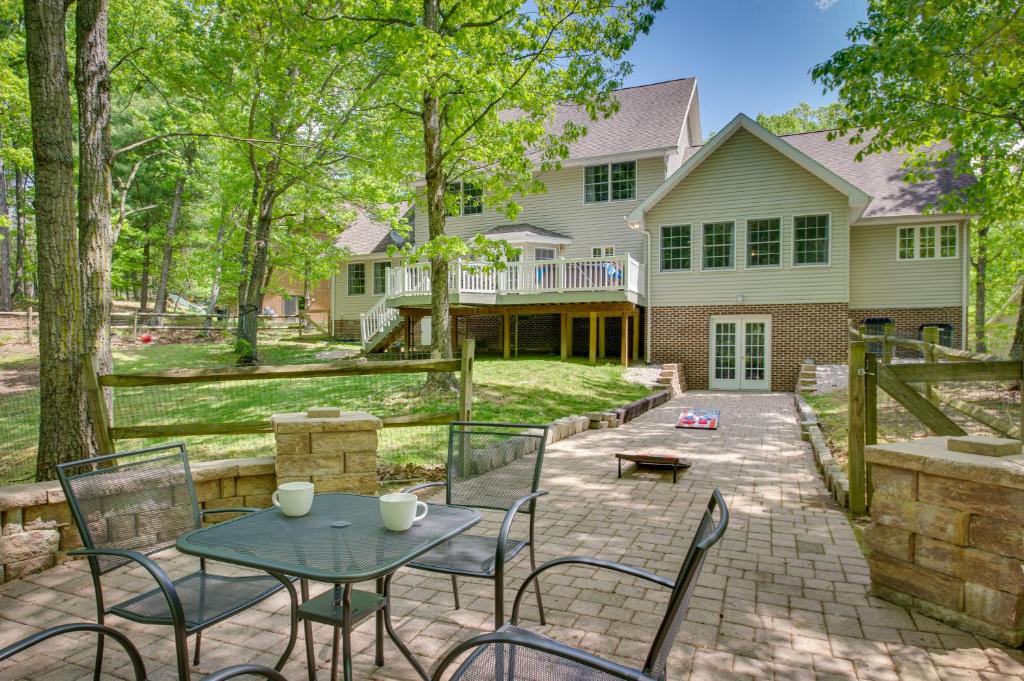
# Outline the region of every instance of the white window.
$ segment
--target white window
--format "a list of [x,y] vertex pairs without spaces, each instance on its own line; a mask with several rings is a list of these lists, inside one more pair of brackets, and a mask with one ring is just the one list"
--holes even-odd
[[555,260],[555,249],[549,248],[535,248],[534,253],[534,259],[540,261]]
[[599,257],[609,257],[614,256],[615,252],[615,246],[598,246],[592,248],[592,257],[598,258]]
[[731,221],[726,222],[704,223],[703,228],[703,244],[702,269],[706,270],[727,269],[732,269],[734,265],[734,241],[735,223]]
[[900,227],[897,231],[897,259],[904,260],[954,259],[958,254],[958,240],[959,230],[956,225],[925,225],[914,227]]
[[746,266],[750,268],[765,267],[778,267],[781,263],[781,220],[777,218],[747,219],[747,255]]
[[794,235],[794,251],[793,262],[795,266],[818,265],[828,265],[830,260],[830,217],[827,213],[819,215],[793,216]]
[[662,226],[660,235],[661,271],[687,271],[691,269],[691,225],[673,225],[671,226]]
[[631,200],[636,199],[636,161],[629,161],[584,167],[584,203],[592,203],[612,201]]
[[468,182],[459,181],[448,184],[446,188],[446,208],[448,216],[479,214],[483,213],[482,190],[479,186]]

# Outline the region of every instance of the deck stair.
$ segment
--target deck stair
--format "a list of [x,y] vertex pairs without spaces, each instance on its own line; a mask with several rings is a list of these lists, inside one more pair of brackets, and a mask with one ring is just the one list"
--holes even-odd
[[363,352],[377,352],[385,350],[398,339],[403,330],[403,320],[396,309],[387,306],[384,299],[380,299],[367,313],[360,315],[360,328]]
[[801,364],[798,382],[797,391],[802,394],[814,393],[817,389],[817,368],[815,363],[810,360],[806,360]]

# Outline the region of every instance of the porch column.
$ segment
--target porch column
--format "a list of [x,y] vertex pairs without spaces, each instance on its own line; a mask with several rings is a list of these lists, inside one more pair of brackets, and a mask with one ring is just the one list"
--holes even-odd
[[640,355],[639,351],[640,343],[640,322],[639,311],[636,310],[631,313],[633,323],[632,330],[632,355],[634,362],[639,361]]
[[628,367],[629,363],[629,356],[628,352],[629,348],[629,343],[628,326],[630,314],[624,311],[621,315],[620,344],[620,352],[621,362],[623,367]]
[[597,355],[598,319],[597,312],[590,312],[589,317],[589,359],[590,363],[596,363],[597,359]]
[[502,321],[503,331],[502,336],[503,340],[502,344],[503,350],[503,356],[506,360],[510,359],[511,353],[510,340],[511,342],[511,317],[510,312],[506,310],[502,315]]
[[607,356],[606,351],[606,324],[607,318],[602,314],[598,319],[599,347],[599,357],[603,359]]
[[560,355],[562,360],[568,359],[571,349],[570,335],[571,331],[571,319],[568,312],[562,312],[560,315]]

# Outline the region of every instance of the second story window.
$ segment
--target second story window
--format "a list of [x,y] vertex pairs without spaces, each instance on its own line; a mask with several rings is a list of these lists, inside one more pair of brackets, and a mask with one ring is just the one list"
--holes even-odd
[[952,259],[957,257],[958,251],[958,227],[954,225],[926,225],[914,227],[900,227],[897,231],[897,259],[904,260]]
[[479,214],[483,213],[482,188],[469,182],[460,181],[449,183],[446,188],[446,199],[447,215],[453,216]]
[[734,265],[734,222],[727,222],[705,223],[703,227],[703,248],[702,269],[706,270],[725,269],[731,269]]
[[375,262],[373,268],[373,293],[376,295],[382,295],[386,293],[386,281],[388,269],[392,266],[390,262]]
[[661,266],[661,271],[686,271],[691,269],[691,225],[673,225],[671,226],[662,226],[660,238]]
[[363,295],[366,291],[365,263],[350,263],[347,267],[347,289],[348,295]]
[[747,267],[778,267],[781,263],[781,220],[777,218],[747,220]]
[[610,257],[615,255],[615,246],[598,246],[592,248],[592,257],[596,258],[603,257]]
[[636,198],[636,162],[631,161],[584,167],[584,197],[585,203],[594,203],[611,201],[632,200]]
[[794,233],[794,253],[793,262],[795,266],[810,265],[828,265],[830,261],[830,217],[827,213],[820,215],[798,216],[793,217]]

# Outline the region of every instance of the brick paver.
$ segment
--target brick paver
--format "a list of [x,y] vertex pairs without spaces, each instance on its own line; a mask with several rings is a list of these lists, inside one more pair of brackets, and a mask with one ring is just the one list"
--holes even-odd
[[[728,532],[708,560],[669,664],[669,680],[812,680],[1001,681],[1024,678],[1024,655],[868,596],[868,569],[845,515],[831,502],[814,470],[809,450],[801,443],[791,394],[747,395],[691,392],[618,429],[592,431],[549,447],[543,486],[552,493],[542,501],[538,522],[540,560],[576,553],[620,561],[675,576],[704,505],[715,486],[721,487],[733,514]],[[641,665],[668,594],[634,580],[579,567],[549,572],[542,582],[549,624],[540,630],[557,639],[632,665]],[[403,570],[394,585],[398,630],[429,666],[454,643],[484,631],[491,623],[493,607],[491,583],[461,579],[462,610],[455,612],[447,577]],[[86,566],[76,561],[0,587],[0,646],[53,623],[92,618],[93,597]],[[287,599],[282,595],[206,632],[200,673],[242,661],[273,662],[285,641]],[[82,636],[0,666],[0,679],[90,679],[92,637]],[[672,486],[670,474],[626,466],[626,477],[616,480],[614,452],[679,447],[695,464]],[[354,633],[356,678],[415,679],[412,671],[389,642],[386,646],[388,663],[380,670],[372,665],[373,625],[367,621]],[[154,679],[174,678],[167,630],[111,620],[138,644]],[[715,432],[679,431],[673,425],[683,404],[722,408],[722,427]],[[107,582],[108,601],[152,587],[144,574],[112,574]],[[330,629],[314,626],[320,668],[329,665]],[[507,593],[508,606],[529,565],[525,555],[516,559]],[[191,569],[194,560],[171,553],[159,557],[173,574]],[[300,643],[285,672],[293,680],[306,678]],[[111,678],[126,678],[124,657],[112,652],[106,666]],[[526,597],[525,623],[536,626],[535,601]],[[481,528],[496,533],[499,516],[488,516]]]

